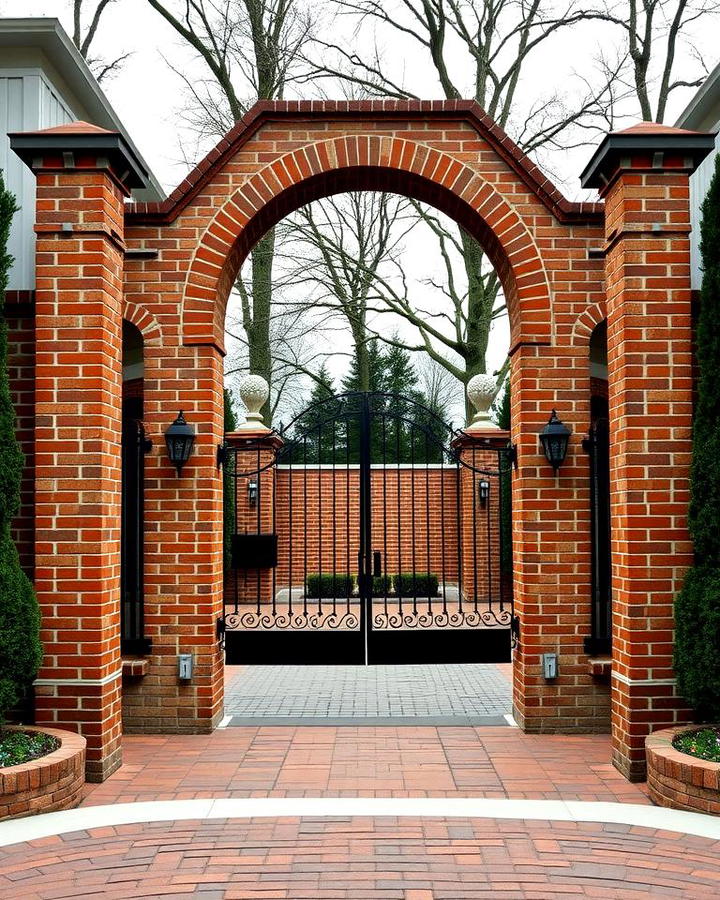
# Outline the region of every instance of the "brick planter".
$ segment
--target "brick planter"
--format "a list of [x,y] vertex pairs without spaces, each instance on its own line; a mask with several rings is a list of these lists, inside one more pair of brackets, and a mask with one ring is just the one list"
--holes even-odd
[[60,748],[45,756],[20,765],[0,768],[0,820],[56,811],[75,807],[80,802],[85,781],[85,761],[86,739],[79,734],[45,727],[23,726],[8,726],[8,730],[46,733],[61,741]]
[[675,749],[671,744],[675,736],[681,732],[697,730],[700,726],[693,725],[656,731],[646,738],[646,751],[648,786],[651,799],[659,805],[679,809],[720,815],[720,763],[699,759]]

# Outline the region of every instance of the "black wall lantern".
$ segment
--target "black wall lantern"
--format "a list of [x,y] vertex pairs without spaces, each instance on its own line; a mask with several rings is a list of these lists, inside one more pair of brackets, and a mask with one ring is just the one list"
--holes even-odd
[[558,417],[554,408],[549,419],[539,436],[547,460],[555,472],[559,469],[566,456],[571,431]]
[[490,492],[490,482],[486,480],[480,480],[478,483],[478,495],[479,501],[482,506],[486,505],[489,498]]
[[182,468],[189,458],[195,439],[195,433],[193,427],[186,422],[182,410],[165,433],[165,438],[169,459],[176,468],[179,477]]

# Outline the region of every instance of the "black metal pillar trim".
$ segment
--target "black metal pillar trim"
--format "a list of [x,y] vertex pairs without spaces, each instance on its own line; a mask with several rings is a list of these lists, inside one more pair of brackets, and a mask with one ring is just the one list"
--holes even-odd
[[607,654],[611,651],[611,586],[609,448],[609,424],[607,419],[601,417],[593,423],[583,444],[583,449],[589,454],[590,462],[591,561],[591,635],[584,640],[584,651],[592,655]]

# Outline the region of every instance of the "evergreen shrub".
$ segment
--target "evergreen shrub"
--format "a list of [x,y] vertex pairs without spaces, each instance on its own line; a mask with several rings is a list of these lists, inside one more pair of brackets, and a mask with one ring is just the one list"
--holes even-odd
[[437,575],[432,573],[400,573],[402,574],[392,576],[396,594],[402,597],[432,597],[437,596],[438,592],[439,580]]
[[674,664],[680,694],[693,706],[699,721],[720,720],[720,379],[716,376],[720,368],[720,155],[716,159],[715,173],[702,208],[701,243],[703,274],[700,309],[696,332],[698,373],[697,398],[693,423],[693,447],[689,525],[695,552],[695,564],[686,575],[683,587],[675,600],[675,620],[676,626]]
[[382,575],[380,576],[374,576],[372,586],[372,595],[375,597],[383,597],[392,594],[393,585],[392,576],[388,575]]
[[20,507],[20,481],[24,460],[15,433],[15,414],[11,399],[8,371],[8,332],[4,308],[8,275],[12,259],[6,251],[11,220],[17,208],[13,196],[6,189],[0,172],[0,725],[4,722],[6,714],[18,703],[36,675],[42,656],[39,633],[40,627],[39,609],[32,584],[21,568],[17,551],[11,536],[11,524]]
[[305,590],[307,598],[347,598],[352,594],[355,586],[355,576],[343,574],[324,573],[322,574],[310,574],[306,576]]

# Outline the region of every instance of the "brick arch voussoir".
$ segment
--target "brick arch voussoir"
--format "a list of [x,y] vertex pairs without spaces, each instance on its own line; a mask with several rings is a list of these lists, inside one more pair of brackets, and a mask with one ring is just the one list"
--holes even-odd
[[124,301],[122,318],[134,325],[141,332],[145,346],[158,346],[162,345],[162,332],[160,324],[154,316],[145,308],[137,304],[128,301]]
[[578,347],[589,344],[594,329],[607,318],[607,308],[606,301],[603,299],[590,306],[576,319],[571,335],[571,345]]
[[[327,193],[333,193],[333,174],[349,170],[384,170],[388,176],[380,189],[403,193],[402,176],[418,177],[428,184],[427,202],[443,210],[478,239],[497,270],[505,290],[514,344],[525,341],[549,343],[552,329],[551,300],[547,274],[530,229],[503,195],[469,166],[441,150],[401,137],[348,133],[294,149],[263,167],[227,198],[208,225],[194,255],[185,283],[182,311],[182,339],[184,344],[213,344],[222,350],[226,301],[239,267],[254,243],[276,223],[268,212],[269,205],[291,195],[285,214],[319,197],[304,188],[311,179],[326,178]],[[529,305],[529,315],[524,314],[523,304]]]

